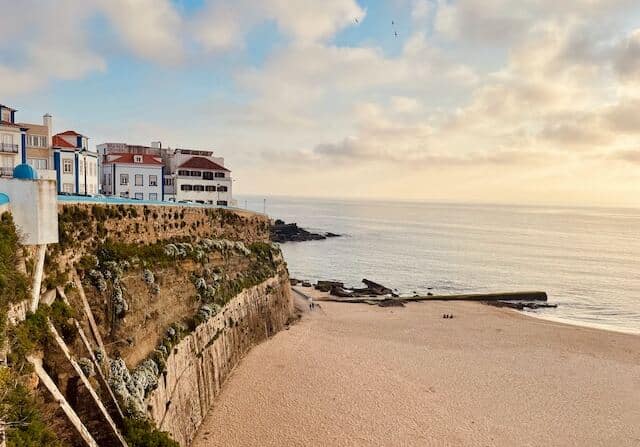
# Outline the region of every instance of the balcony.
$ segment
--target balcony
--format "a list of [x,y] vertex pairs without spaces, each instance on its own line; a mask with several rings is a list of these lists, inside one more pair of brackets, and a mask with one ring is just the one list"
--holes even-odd
[[17,154],[18,152],[19,146],[16,144],[0,143],[0,152],[9,153],[13,153]]
[[14,168],[6,167],[0,167],[0,177],[12,177]]

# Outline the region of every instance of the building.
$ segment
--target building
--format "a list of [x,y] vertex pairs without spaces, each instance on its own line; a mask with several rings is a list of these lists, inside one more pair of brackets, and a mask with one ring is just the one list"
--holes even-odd
[[15,122],[15,109],[0,104],[0,177],[12,177],[14,168],[21,163],[26,163],[26,153],[25,149],[26,143],[26,131],[28,130]]
[[21,127],[26,128],[26,153],[27,163],[37,170],[41,177],[46,174],[46,171],[53,170],[53,158],[51,149],[52,131],[52,119],[51,115],[47,114],[43,116],[43,124],[19,123]]
[[106,154],[101,164],[102,182],[102,192],[106,195],[152,201],[163,201],[163,173],[164,165],[160,156],[127,153]]
[[224,160],[219,157],[213,157],[212,153],[207,151],[200,151],[176,149],[169,159],[169,174],[165,175],[165,196],[176,201],[189,201],[200,203],[214,204],[220,206],[228,206],[232,204],[232,186],[231,171],[224,167]]
[[52,117],[48,114],[44,115],[42,124],[24,123],[15,121],[16,110],[0,104],[0,176],[11,177],[15,166],[21,163],[27,163],[36,169],[41,178],[54,178],[51,147]]
[[74,131],[70,130],[65,132],[54,135],[52,139],[53,160],[56,173],[58,188],[58,193],[86,195],[96,195],[99,191],[98,179],[99,175],[98,168],[98,154],[88,148],[88,138]]
[[[97,150],[100,157],[103,193],[107,195],[121,195],[113,192],[113,188],[106,185],[109,174],[111,183],[116,178],[112,171],[111,156],[128,154],[143,156],[145,161],[160,157],[163,166],[161,200],[181,202],[186,201],[223,206],[230,206],[235,205],[232,196],[232,184],[231,171],[224,166],[224,157],[215,157],[211,151],[163,148],[160,142],[154,142],[150,146],[130,145],[122,143],[105,143],[97,146]],[[152,191],[137,191],[142,194],[145,200],[149,200],[146,195]],[[133,168],[140,167],[144,164],[134,164]],[[145,170],[142,175],[147,175]]]

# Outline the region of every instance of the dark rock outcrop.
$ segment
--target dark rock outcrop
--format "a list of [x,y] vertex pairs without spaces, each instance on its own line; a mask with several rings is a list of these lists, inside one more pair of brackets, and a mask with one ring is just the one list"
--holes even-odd
[[271,226],[270,231],[271,241],[280,243],[289,242],[298,242],[318,240],[324,240],[328,238],[339,237],[340,235],[331,232],[323,234],[311,232],[305,229],[300,227],[295,223],[290,223],[288,224],[278,218]]

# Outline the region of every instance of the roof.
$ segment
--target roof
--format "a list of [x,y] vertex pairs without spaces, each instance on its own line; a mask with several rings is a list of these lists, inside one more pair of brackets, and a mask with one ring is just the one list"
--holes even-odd
[[59,135],[54,135],[52,139],[52,145],[53,147],[64,148],[76,148],[76,145],[68,142],[60,136],[58,136],[62,134],[57,134]]
[[0,193],[0,205],[6,204],[11,202],[9,196],[3,193]]
[[11,111],[15,111],[13,112],[17,111],[17,110],[5,105],[1,104],[0,103],[0,107],[2,107]]
[[76,132],[72,130],[68,130],[68,131],[63,132],[56,135],[73,136],[83,136],[83,135]]
[[[163,166],[161,158],[156,156],[143,154],[110,154],[110,156],[117,156],[117,158],[112,159],[104,163],[107,164],[132,164],[141,165],[139,164],[152,165]],[[134,163],[134,156],[142,156],[142,163]]]
[[231,171],[220,165],[206,158],[197,156],[191,158],[179,166],[179,168],[190,168],[206,170],[214,170],[231,172]]

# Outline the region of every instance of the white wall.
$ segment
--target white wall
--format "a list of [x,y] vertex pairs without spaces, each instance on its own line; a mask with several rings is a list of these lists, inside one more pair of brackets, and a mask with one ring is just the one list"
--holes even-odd
[[[127,197],[132,198],[136,198],[136,194],[142,194],[142,200],[153,200],[150,194],[156,194],[156,200],[162,200],[162,183],[163,179],[161,166],[121,164],[116,164],[116,174],[114,179],[113,174],[113,164],[104,164],[102,170],[103,178],[105,174],[112,174],[112,185],[106,185],[103,180],[104,188],[109,194],[122,197],[122,193],[129,193]],[[128,185],[120,185],[120,179],[121,174],[128,174]],[[139,186],[135,184],[135,175],[142,175],[143,185]],[[150,186],[150,176],[156,175],[157,186]],[[113,192],[115,186],[115,195]]]
[[[202,178],[192,177],[176,177],[176,201],[190,200],[195,202],[198,201],[203,201],[207,203],[217,204],[218,201],[226,201],[228,205],[231,205],[232,195],[232,182],[231,178],[216,178],[213,180],[203,180]],[[182,191],[182,185],[200,185],[204,186],[205,191]],[[228,190],[227,192],[217,191],[218,186],[226,186]],[[216,191],[206,191],[206,186],[216,186]]]
[[56,181],[52,180],[40,180],[36,181],[16,179],[0,179],[0,191],[10,197],[10,209],[15,223],[22,235],[24,245],[38,245],[58,242],[58,219]]
[[[68,152],[60,151],[60,191],[65,192],[76,193],[75,184],[75,179],[76,181],[75,172],[76,168],[75,163],[75,152]],[[65,160],[71,160],[71,173],[65,173],[64,167],[65,165]]]

